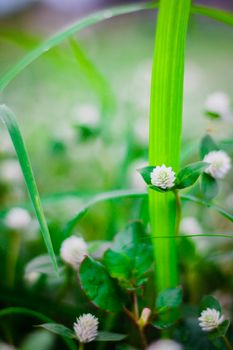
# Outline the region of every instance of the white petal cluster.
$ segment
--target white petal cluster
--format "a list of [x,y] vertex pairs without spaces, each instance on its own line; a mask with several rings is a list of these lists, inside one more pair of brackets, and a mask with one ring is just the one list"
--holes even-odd
[[20,208],[12,208],[8,213],[5,218],[5,223],[10,229],[15,230],[22,230],[27,228],[31,221],[31,218],[27,210]]
[[98,125],[100,118],[99,110],[93,105],[89,104],[83,104],[85,105],[76,106],[74,110],[74,120],[78,122],[80,124],[87,127],[95,127]]
[[151,344],[147,349],[148,350],[182,350],[182,346],[178,343],[172,340],[166,339],[162,340],[160,340]]
[[220,92],[215,92],[209,95],[206,100],[205,105],[205,110],[209,112],[214,113],[221,116],[222,117],[224,117],[230,113],[230,101],[228,95],[223,92],[219,91]]
[[61,244],[60,255],[61,257],[64,262],[70,265],[75,269],[77,269],[85,256],[86,254],[87,256],[87,245],[85,241],[81,237],[77,237],[73,235],[73,236],[70,237],[63,241],[62,246]]
[[150,174],[151,180],[152,185],[164,189],[172,188],[174,186],[176,177],[174,172],[171,167],[167,167],[163,164],[162,166],[156,166]]
[[205,169],[205,173],[206,173],[212,176],[213,178],[218,179],[222,179],[227,173],[230,170],[231,166],[231,160],[227,153],[221,150],[217,150],[219,151],[212,151],[207,154],[204,158],[203,161],[211,164]]
[[203,331],[208,331],[206,332],[216,329],[224,320],[224,316],[221,316],[219,311],[218,311],[215,309],[208,308],[203,311],[202,310],[201,316],[197,319],[199,320],[199,324]]
[[73,326],[76,336],[81,343],[87,343],[92,341],[97,337],[98,331],[98,326],[99,322],[97,318],[91,314],[89,312],[88,314],[84,314],[78,318],[77,319]]

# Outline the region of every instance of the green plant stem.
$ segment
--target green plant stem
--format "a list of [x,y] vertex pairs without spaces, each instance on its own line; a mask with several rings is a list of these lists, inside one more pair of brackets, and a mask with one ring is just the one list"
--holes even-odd
[[14,287],[16,272],[16,268],[18,256],[19,255],[20,245],[21,240],[20,233],[16,231],[11,231],[9,235],[9,241],[10,239],[9,246],[9,250],[7,258],[7,272],[6,277],[7,285],[10,289]]
[[[182,116],[183,83],[184,75],[184,53],[187,29],[191,3],[190,0],[160,0],[158,19],[156,28],[155,51],[152,74],[150,117],[149,165],[161,165],[172,166],[173,170],[177,172],[179,168],[181,140]],[[165,193],[149,190],[149,201],[152,236],[168,236],[174,237],[176,229],[176,201],[172,192]],[[168,288],[175,287],[178,283],[176,249],[176,244],[174,239],[169,239],[165,240],[152,238],[156,263],[156,285],[158,292]]]
[[176,201],[176,236],[178,236],[179,235],[179,231],[181,219],[182,205],[179,193],[177,190],[175,191],[174,192],[175,197]]
[[84,350],[84,343],[79,343],[79,350]]
[[225,335],[223,336],[222,337],[222,338],[226,347],[227,350],[233,350],[233,348],[230,343],[227,337]]
[[137,322],[139,318],[139,314],[138,301],[136,292],[135,290],[132,294],[133,298],[133,309],[135,320],[137,320]]

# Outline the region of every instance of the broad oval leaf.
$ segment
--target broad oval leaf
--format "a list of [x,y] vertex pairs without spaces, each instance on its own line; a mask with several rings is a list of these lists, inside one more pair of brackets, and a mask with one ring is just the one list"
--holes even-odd
[[199,311],[201,312],[206,309],[208,308],[213,309],[215,309],[221,313],[222,312],[220,303],[219,303],[217,299],[210,295],[208,295],[203,297],[200,304]]
[[45,329],[51,332],[59,335],[63,337],[71,338],[75,338],[75,336],[74,332],[70,329],[61,324],[55,323],[45,323],[37,326]]
[[94,340],[97,341],[120,341],[126,338],[128,336],[124,334],[115,333],[104,331],[99,331],[96,339]]
[[123,281],[128,281],[130,277],[131,269],[132,271],[131,261],[129,257],[126,254],[113,251],[114,250],[108,249],[104,255],[104,259],[103,260],[106,267],[111,277],[116,278]]
[[107,311],[114,312],[120,311],[122,308],[117,292],[117,290],[113,280],[110,277],[106,269],[102,264],[87,256],[83,261],[80,266],[79,275],[81,286],[85,293],[88,298],[98,307]]
[[205,198],[205,199],[210,200],[217,196],[218,192],[218,181],[209,175],[204,173],[202,174],[201,185],[201,191],[203,194]]
[[182,302],[183,292],[182,288],[180,287],[176,287],[178,288],[173,288],[167,289],[159,293],[156,300],[156,307],[158,310],[162,308],[175,308],[179,307]]
[[179,189],[182,189],[193,185],[197,180],[204,170],[208,167],[208,163],[199,161],[199,162],[194,163],[187,166],[180,170],[178,174],[177,173],[176,185],[175,187]]
[[201,142],[200,149],[200,156],[202,160],[205,156],[207,154],[212,151],[217,150],[219,150],[219,148],[210,135],[205,135]]

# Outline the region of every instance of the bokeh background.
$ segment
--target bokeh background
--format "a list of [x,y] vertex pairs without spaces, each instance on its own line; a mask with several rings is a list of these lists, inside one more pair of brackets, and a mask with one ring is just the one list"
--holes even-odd
[[[61,232],[64,225],[77,211],[83,203],[85,196],[108,190],[130,188],[142,189],[146,188],[135,170],[147,163],[150,79],[156,18],[157,11],[151,10],[113,18],[84,30],[42,56],[21,73],[0,95],[0,102],[9,105],[17,116],[29,153],[57,254],[62,240]],[[233,72],[232,67],[233,47],[232,43],[233,31],[231,27],[193,14],[190,19],[186,52],[184,100],[183,142],[181,160],[183,165],[198,160],[198,150],[201,137],[209,130],[229,154],[233,153],[232,133],[233,119]],[[82,17],[99,9],[125,3],[127,1],[81,0],[0,0],[0,76],[21,58],[46,39]],[[3,271],[8,248],[8,229],[3,222],[8,209],[17,205],[24,205],[31,210],[17,159],[6,130],[0,127],[0,215],[1,219],[0,256]],[[80,223],[77,229],[88,241],[101,239],[108,240],[130,220],[138,217],[140,201],[125,200],[112,203],[104,203],[94,207]],[[199,253],[209,259],[211,267],[203,272],[203,282],[207,277],[208,285],[202,284],[194,299],[209,291],[223,293],[221,286],[226,287],[228,298],[231,293],[232,283],[232,240],[221,238],[201,238],[191,240]],[[188,233],[232,233],[232,224],[211,211],[186,203],[183,214],[183,232]],[[35,255],[44,254],[45,250],[36,221],[31,213],[31,226],[23,233],[20,258],[18,262],[19,280],[18,288],[22,290],[22,298],[17,302],[22,306],[25,292],[21,279],[26,265]],[[205,102],[208,95],[220,91],[229,96],[232,114],[225,120],[211,120],[206,117],[204,111]],[[231,173],[221,185],[221,193],[215,202],[232,213],[233,200],[232,178]],[[233,11],[233,1],[208,0],[198,3]],[[4,305],[6,298],[3,288],[0,298]],[[13,291],[9,303],[16,303]]]

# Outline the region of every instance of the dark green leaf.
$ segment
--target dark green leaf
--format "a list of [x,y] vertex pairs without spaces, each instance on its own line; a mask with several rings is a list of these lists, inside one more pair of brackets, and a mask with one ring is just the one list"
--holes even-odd
[[126,338],[128,336],[124,334],[114,333],[103,331],[99,331],[98,334],[97,338],[94,340],[99,341],[120,341]]
[[59,335],[63,337],[71,338],[75,338],[75,335],[73,331],[63,325],[55,323],[45,323],[37,326],[45,329],[51,332]]
[[218,184],[216,180],[217,179],[215,179],[209,175],[204,173],[203,175],[202,173],[201,186],[201,191],[203,194],[205,198],[205,199],[210,200],[217,196],[218,192]]
[[167,329],[174,325],[174,324],[176,320],[168,321],[162,319],[158,319],[160,320],[157,320],[153,322],[152,321],[152,325],[156,328],[160,330]]
[[182,302],[183,291],[181,287],[176,287],[178,288],[173,288],[167,289],[159,293],[156,300],[156,307],[159,311],[160,308],[168,307],[166,308],[177,308]]
[[218,146],[216,144],[213,139],[212,139],[210,135],[205,135],[201,142],[200,151],[200,156],[202,160],[205,156],[207,154],[212,151],[217,150],[219,150]]
[[130,273],[132,269],[131,262],[130,258],[126,255],[122,253],[116,252],[110,249],[108,250],[107,250],[104,256],[104,263],[111,277],[116,278],[124,281],[125,279],[127,282],[130,277]]
[[230,321],[228,320],[224,320],[218,327],[217,329],[212,331],[212,332],[209,333],[209,337],[210,339],[214,339],[220,337],[225,336],[227,332],[230,325]]
[[204,170],[205,169],[208,167],[208,163],[202,162],[201,161],[189,165],[180,170],[178,174],[177,173],[176,185],[175,187],[179,189],[185,188],[193,185],[197,180]]
[[221,313],[221,306],[218,301],[217,299],[210,295],[209,295],[202,297],[201,303],[199,309],[200,313],[204,310],[208,308],[213,309],[215,309]]
[[138,169],[139,174],[140,173],[147,185],[151,185],[151,179],[150,175],[151,173],[155,168],[155,166],[149,166],[142,168]]
[[208,111],[205,112],[205,113],[207,117],[211,118],[209,119],[215,119],[213,120],[220,119],[221,115],[220,114]]
[[119,299],[115,285],[113,281],[110,277],[106,269],[102,264],[87,256],[83,261],[80,267],[79,273],[81,285],[85,293],[90,300],[97,306],[107,311],[117,312],[117,311],[121,310],[122,306]]
[[117,234],[115,238],[114,243],[113,250],[117,252],[125,255],[129,258],[130,262],[131,274],[131,278],[137,280],[141,278],[143,274],[147,273],[153,262],[153,253],[151,241],[149,235],[146,234],[143,226],[141,222],[133,222],[127,226],[125,230]]

